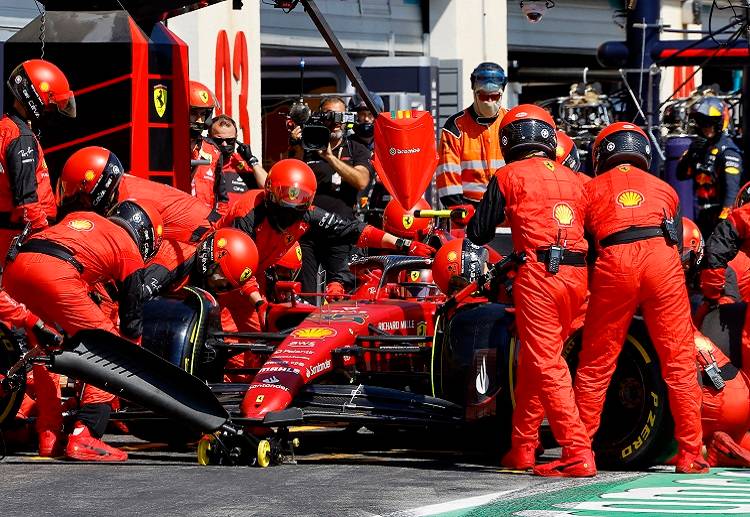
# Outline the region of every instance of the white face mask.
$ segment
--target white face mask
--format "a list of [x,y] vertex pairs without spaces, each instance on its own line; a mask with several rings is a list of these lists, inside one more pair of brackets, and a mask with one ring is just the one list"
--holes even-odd
[[474,91],[474,105],[477,112],[480,116],[485,117],[494,117],[498,114],[501,104],[502,96],[496,101],[483,101],[479,99],[478,95],[479,91]]
[[331,132],[330,137],[329,139],[331,143],[335,143],[339,141],[343,136],[343,130],[339,129],[340,130],[333,131]]

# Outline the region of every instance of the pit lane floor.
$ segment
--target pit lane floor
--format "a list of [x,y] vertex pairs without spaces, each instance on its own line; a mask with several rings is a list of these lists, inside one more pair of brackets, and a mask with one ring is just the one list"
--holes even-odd
[[[303,434],[303,443],[296,465],[283,465],[262,469],[251,467],[202,467],[197,465],[193,448],[180,452],[168,451],[164,446],[146,443],[128,436],[107,436],[108,442],[126,448],[131,458],[126,464],[87,464],[37,458],[27,452],[9,456],[0,465],[0,514],[4,516],[70,515],[321,516],[345,515],[402,517],[423,515],[462,516],[511,516],[528,517],[629,515],[634,493],[641,498],[640,515],[690,514],[694,516],[734,512],[724,504],[718,512],[701,513],[706,503],[719,497],[747,507],[740,514],[750,514],[750,478],[741,471],[718,472],[701,478],[709,491],[700,492],[691,484],[681,486],[696,491],[703,505],[698,508],[686,508],[684,499],[675,506],[658,506],[658,497],[673,500],[675,482],[688,481],[687,477],[661,473],[631,473],[605,472],[590,480],[549,479],[503,472],[483,456],[453,452],[398,448],[371,437],[327,430]],[[621,509],[604,508],[614,493]],[[716,494],[723,482],[731,492]],[[548,458],[560,453],[554,450],[547,452]]]

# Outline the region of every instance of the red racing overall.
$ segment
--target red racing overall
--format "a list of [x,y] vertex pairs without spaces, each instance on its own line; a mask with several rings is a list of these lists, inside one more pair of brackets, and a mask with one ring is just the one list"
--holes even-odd
[[585,227],[597,244],[598,255],[589,286],[591,291],[583,334],[583,342],[575,383],[576,397],[581,417],[592,438],[599,426],[606,393],[634,313],[639,305],[660,361],[662,373],[668,388],[670,407],[675,419],[675,435],[681,452],[696,456],[701,449],[700,392],[695,373],[695,349],[688,297],[678,249],[667,242],[662,226],[666,216],[678,222],[677,235],[682,235],[677,195],[669,185],[649,173],[632,166],[623,164],[599,175],[584,186],[590,202]]
[[48,227],[48,221],[56,218],[57,210],[48,172],[41,147],[29,126],[17,116],[5,114],[0,121],[0,264],[4,264],[6,255],[13,237],[19,234],[27,222],[31,223],[33,232]]
[[[494,236],[496,226],[509,220],[515,251],[526,253],[526,261],[519,269],[514,281],[513,296],[521,345],[519,353],[517,383],[515,390],[516,406],[513,415],[512,437],[514,450],[530,449],[532,458],[538,439],[538,431],[546,411],[555,438],[564,450],[564,457],[591,451],[590,439],[578,415],[569,371],[561,352],[572,323],[578,316],[585,299],[587,272],[585,265],[586,242],[583,236],[583,223],[586,205],[581,177],[571,170],[546,158],[534,157],[513,162],[498,170],[489,183],[487,191],[467,229],[467,237],[477,245],[488,243]],[[558,243],[567,249],[557,273],[548,272],[547,261],[551,246]]]
[[[3,276],[4,285],[10,295],[23,303],[44,321],[60,325],[67,334],[72,335],[82,329],[102,329],[133,340],[139,339],[142,331],[142,276],[143,260],[136,244],[123,228],[96,214],[89,212],[73,212],[57,224],[43,231],[24,243],[15,260],[9,264]],[[95,284],[113,282],[118,286],[119,331],[112,319],[106,316],[88,294]],[[115,396],[87,384],[81,398],[81,406],[113,402]],[[83,422],[95,429],[97,422]],[[36,383],[40,381],[35,370]]]

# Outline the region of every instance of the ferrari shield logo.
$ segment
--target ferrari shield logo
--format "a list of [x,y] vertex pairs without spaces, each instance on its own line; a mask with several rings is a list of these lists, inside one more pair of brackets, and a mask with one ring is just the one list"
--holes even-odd
[[302,251],[301,246],[297,245],[295,251],[297,259],[301,261],[302,259]]
[[550,171],[554,171],[555,169],[554,164],[550,161],[545,159],[544,164]]
[[165,85],[158,84],[154,86],[153,93],[154,106],[159,117],[163,117],[165,113],[167,105],[167,89]]
[[209,95],[207,91],[205,90],[200,90],[198,94],[202,102],[207,103],[208,103],[209,99]]
[[408,229],[413,225],[414,219],[415,218],[411,215],[404,215],[402,219],[404,229]]
[[415,282],[419,280],[420,278],[420,271],[411,271],[410,274],[410,278],[412,282]]
[[252,276],[252,272],[251,268],[247,267],[243,270],[243,271],[240,277],[240,282],[244,282]]
[[423,321],[418,323],[416,328],[417,334],[417,336],[426,336],[427,334],[427,323]]

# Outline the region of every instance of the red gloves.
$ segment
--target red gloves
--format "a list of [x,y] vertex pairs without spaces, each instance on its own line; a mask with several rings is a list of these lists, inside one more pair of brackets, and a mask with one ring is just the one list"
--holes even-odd
[[344,299],[345,291],[344,287],[339,281],[333,281],[328,283],[325,290],[326,294],[326,299],[328,302],[340,300]]
[[404,240],[401,250],[404,251],[408,251],[408,254],[412,256],[431,257],[435,255],[436,251],[433,247],[416,240],[410,241],[408,240]]
[[[451,215],[451,220],[455,223],[459,225],[464,226],[468,225],[469,220],[472,218],[476,211],[473,205],[467,204],[462,205],[455,205],[448,208],[453,212]],[[462,217],[460,213],[457,214],[454,212],[459,210],[463,210],[464,214]]]

